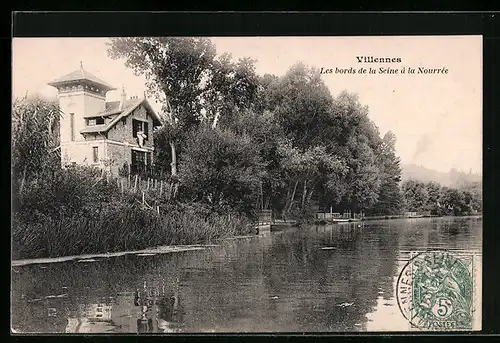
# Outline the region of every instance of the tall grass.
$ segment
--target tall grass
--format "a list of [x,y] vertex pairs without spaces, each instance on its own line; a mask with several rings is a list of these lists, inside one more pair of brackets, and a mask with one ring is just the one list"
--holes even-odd
[[[162,199],[154,198],[149,193],[148,202],[157,205],[149,208],[141,205],[142,194],[122,194],[114,181],[108,181],[95,175],[93,171],[78,167],[62,170],[51,176],[47,175],[27,181],[23,191],[18,191],[15,196],[12,224],[12,245],[13,259],[50,257],[135,250],[164,245],[177,245],[211,243],[223,238],[240,234],[248,234],[251,230],[250,220],[244,215],[215,213],[197,203],[184,204],[166,202]],[[155,212],[156,206],[160,207],[160,213]]]
[[115,204],[95,217],[89,217],[78,213],[70,217],[53,218],[49,216],[39,215],[36,222],[24,220],[18,217],[14,219],[12,232],[13,242],[13,259],[30,258],[55,257],[80,254],[99,253],[135,250],[164,245],[178,245],[208,243],[213,243],[222,238],[248,233],[251,227],[247,219],[241,216],[226,216],[212,215],[208,217],[204,217],[193,211],[181,211],[173,208],[171,213],[160,215],[153,211],[142,209],[138,206],[125,204]]

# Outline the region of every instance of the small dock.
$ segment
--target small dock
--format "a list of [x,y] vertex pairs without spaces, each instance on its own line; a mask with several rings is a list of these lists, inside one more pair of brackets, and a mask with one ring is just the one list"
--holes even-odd
[[316,212],[315,224],[328,224],[353,222],[362,221],[364,218],[364,213],[351,213],[351,211],[347,211],[343,213],[325,212]]
[[284,229],[294,227],[298,224],[296,220],[287,220],[273,219],[272,214],[270,210],[265,210],[258,213],[258,221],[255,227],[258,233],[274,231],[280,231]]

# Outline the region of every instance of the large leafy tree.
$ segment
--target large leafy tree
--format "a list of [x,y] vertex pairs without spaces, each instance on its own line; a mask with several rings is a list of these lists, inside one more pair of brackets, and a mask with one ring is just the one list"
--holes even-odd
[[[125,60],[125,65],[133,69],[136,74],[146,76],[148,91],[164,104],[162,112],[166,124],[157,132],[159,160],[165,166],[170,162],[172,177],[177,178],[177,161],[178,149],[184,139],[186,134],[203,122],[209,122],[214,128],[222,115],[230,115],[232,110],[248,106],[255,97],[258,82],[251,59],[242,59],[237,62],[233,62],[230,55],[217,56],[214,44],[207,38],[185,37],[127,37],[110,39],[108,53],[112,58]],[[165,149],[168,142],[170,153]]]
[[426,186],[428,197],[426,209],[427,210],[431,212],[431,214],[440,214],[441,203],[440,202],[441,191],[441,187],[439,183],[433,181],[426,183]]
[[[125,65],[133,70],[135,74],[145,76],[149,92],[163,103],[162,114],[166,125],[157,134],[159,143],[168,142],[171,150],[171,173],[173,177],[177,177],[177,159],[176,142],[181,134],[198,123],[202,120],[203,94],[208,90],[206,80],[210,70],[213,66],[215,55],[215,47],[208,38],[162,37],[124,37],[111,39],[108,45],[108,53],[113,59],[125,59]],[[158,146],[161,152],[165,146]]]
[[381,145],[378,130],[368,116],[368,108],[360,104],[358,95],[342,92],[336,97],[332,107],[333,126],[331,127],[329,143],[331,149],[336,152],[346,160],[349,171],[347,175],[343,180],[345,193],[339,206],[345,209],[350,209],[354,211],[370,209],[378,200],[381,177],[380,167],[377,161],[378,155],[377,149]]
[[214,211],[222,211],[233,210],[246,213],[251,215],[256,208],[257,200],[259,193],[260,182],[263,175],[263,167],[258,148],[248,136],[236,134],[228,130],[205,127],[190,133],[187,140],[183,159],[180,164],[181,174],[181,195],[188,201],[203,203],[210,206]]
[[408,180],[402,183],[402,190],[404,197],[407,211],[414,212],[425,211],[428,203],[428,192],[426,187],[424,183],[418,181],[412,180]]
[[397,214],[401,212],[404,202],[399,186],[401,178],[400,160],[396,155],[395,145],[396,141],[395,135],[390,131],[384,135],[378,150],[378,157],[380,162],[381,178],[381,186],[380,186],[378,199],[372,211],[377,215]]
[[266,98],[268,109],[273,112],[288,138],[292,141],[294,146],[302,149],[306,149],[311,146],[323,144],[326,131],[333,123],[329,112],[333,99],[328,89],[322,80],[317,70],[308,67],[301,63],[298,63],[290,68],[290,70],[282,77],[276,80],[268,76],[264,81],[268,82],[267,86],[268,94]]

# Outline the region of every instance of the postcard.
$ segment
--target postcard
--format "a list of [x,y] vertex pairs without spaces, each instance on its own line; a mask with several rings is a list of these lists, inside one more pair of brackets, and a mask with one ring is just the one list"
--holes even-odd
[[482,36],[448,36],[92,37],[14,37],[12,43],[12,226],[11,333],[23,334],[275,333],[433,332],[478,331],[482,329]]

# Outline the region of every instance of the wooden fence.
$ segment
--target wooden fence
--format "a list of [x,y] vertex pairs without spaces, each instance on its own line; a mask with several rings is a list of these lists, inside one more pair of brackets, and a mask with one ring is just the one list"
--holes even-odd
[[[113,179],[108,178],[108,182],[116,182],[118,187],[121,191],[122,194],[127,193],[133,193],[142,195],[141,201],[138,201],[144,208],[156,211],[158,213],[160,213],[160,209],[158,201],[161,198],[168,200],[174,196],[175,189],[173,183],[169,181],[150,178],[143,179],[137,175],[126,177],[113,177]],[[151,197],[156,200],[151,201]]]
[[152,192],[157,193],[157,195],[161,197],[164,196],[170,198],[174,190],[172,183],[164,180],[155,179],[151,178],[142,179],[137,175],[133,176],[125,177],[117,177],[116,180],[118,186],[122,193],[127,192],[131,192],[135,193],[140,192]]

